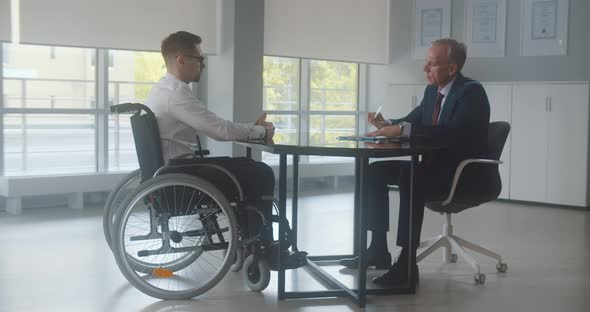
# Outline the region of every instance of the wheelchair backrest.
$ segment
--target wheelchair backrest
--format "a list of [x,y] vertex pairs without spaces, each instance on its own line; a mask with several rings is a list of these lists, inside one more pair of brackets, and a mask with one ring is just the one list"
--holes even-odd
[[130,118],[136,152],[140,169],[142,182],[151,178],[158,169],[164,165],[163,155],[162,150],[158,125],[156,117],[152,111],[145,105],[138,103],[126,103],[117,105],[110,107],[111,112],[122,113],[131,112],[135,112]]

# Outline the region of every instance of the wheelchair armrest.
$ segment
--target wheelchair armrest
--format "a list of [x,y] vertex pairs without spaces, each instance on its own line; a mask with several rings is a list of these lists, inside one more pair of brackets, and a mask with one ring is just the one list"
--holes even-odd
[[503,163],[503,161],[490,159],[465,159],[459,163],[455,172],[451,188],[448,196],[442,203],[443,207],[451,203],[453,199],[459,179],[461,175],[464,168],[468,165],[473,163],[486,164],[498,165]]
[[202,156],[210,155],[210,151],[206,149],[200,149],[200,148],[199,144],[189,144],[189,148],[194,152],[194,156],[195,155],[203,157]]

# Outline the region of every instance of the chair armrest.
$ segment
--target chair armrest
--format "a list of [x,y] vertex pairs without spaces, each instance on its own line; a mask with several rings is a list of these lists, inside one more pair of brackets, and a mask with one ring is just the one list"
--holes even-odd
[[192,144],[188,144],[189,148],[195,153],[192,155],[200,156],[202,157],[210,154],[210,151],[206,149],[202,149],[200,148],[200,144],[194,144],[190,143]]
[[499,160],[485,159],[467,159],[460,162],[455,172],[451,188],[448,196],[446,200],[442,202],[442,205],[445,206],[451,203],[455,193],[458,182],[464,168],[468,165],[474,163],[485,164],[498,165],[504,162]]

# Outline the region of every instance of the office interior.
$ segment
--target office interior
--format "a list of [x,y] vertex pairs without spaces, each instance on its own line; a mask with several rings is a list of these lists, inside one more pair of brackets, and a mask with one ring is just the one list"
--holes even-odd
[[[225,0],[116,1],[66,0],[54,1],[0,0],[0,237],[0,311],[229,311],[241,309],[274,311],[587,311],[590,291],[589,126],[590,122],[590,43],[588,37],[590,2],[586,0],[451,0],[439,1],[403,0]],[[138,165],[128,115],[110,115],[108,106],[125,102],[140,102],[166,71],[159,50],[162,38],[176,30],[186,30],[202,36],[206,67],[200,83],[192,83],[193,94],[220,117],[250,124],[265,110],[277,129],[276,143],[322,146],[349,146],[335,137],[371,131],[365,116],[383,105],[383,116],[401,118],[421,102],[426,82],[423,71],[424,52],[416,35],[417,4],[441,5],[441,32],[468,44],[468,57],[462,74],[482,82],[491,104],[491,121],[508,121],[512,127],[501,157],[502,191],[498,199],[453,215],[453,233],[502,255],[508,271],[499,273],[494,260],[471,252],[486,277],[485,283],[474,283],[472,267],[460,257],[456,263],[445,263],[440,249],[420,262],[420,281],[415,294],[369,296],[363,309],[347,298],[277,300],[277,275],[273,271],[269,287],[258,294],[245,287],[242,274],[229,272],[216,287],[191,300],[158,300],[138,291],[125,279],[105,241],[102,228],[104,203],[115,185]],[[304,156],[300,159],[298,247],[314,255],[351,253],[353,246],[354,161],[346,158]],[[493,33],[502,50],[499,56],[470,56],[471,5],[489,5],[498,10],[493,20],[504,28]],[[527,51],[526,10],[537,6],[554,7],[555,39],[561,50],[545,53]],[[287,273],[287,289],[324,289],[305,269]],[[245,156],[244,146],[202,138],[203,146],[217,156]],[[422,240],[441,234],[446,216],[426,209]],[[394,253],[399,193],[394,187],[390,193],[389,249]],[[278,155],[255,152],[254,157],[270,165],[278,178]],[[329,269],[344,283],[353,284],[354,275],[335,265]],[[368,268],[368,276],[381,273]]]

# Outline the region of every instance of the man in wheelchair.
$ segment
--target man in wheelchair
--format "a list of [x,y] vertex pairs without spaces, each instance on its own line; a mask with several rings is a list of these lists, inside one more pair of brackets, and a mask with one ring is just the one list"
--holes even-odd
[[[272,222],[284,222],[272,215],[275,174],[268,165],[248,158],[218,157],[202,157],[209,152],[201,149],[197,134],[202,134],[220,141],[245,140],[264,140],[271,143],[275,129],[264,114],[253,124],[243,124],[225,120],[210,111],[192,94],[189,83],[198,82],[205,65],[200,45],[202,41],[199,36],[180,30],[168,36],[162,41],[161,50],[168,72],[153,87],[146,100],[145,106],[140,104],[123,104],[111,107],[112,111],[122,112],[137,111],[131,121],[141,173],[141,186],[125,199],[123,211],[118,219],[116,232],[111,236],[116,243],[114,249],[117,262],[123,273],[132,284],[149,295],[164,299],[176,299],[196,296],[214,286],[228,270],[227,251],[235,252],[232,270],[239,271],[244,263],[248,286],[253,290],[261,291],[268,285],[271,269],[278,269],[277,254],[281,254],[281,263],[284,269],[300,267],[306,263],[305,254],[293,246],[294,254],[288,251],[290,238],[280,244],[273,241]],[[133,272],[142,272],[157,278],[177,278],[178,286],[163,287]],[[198,270],[215,271],[215,275],[204,278],[197,274]],[[196,136],[198,145],[192,144]],[[157,242],[147,244],[150,239]]]

